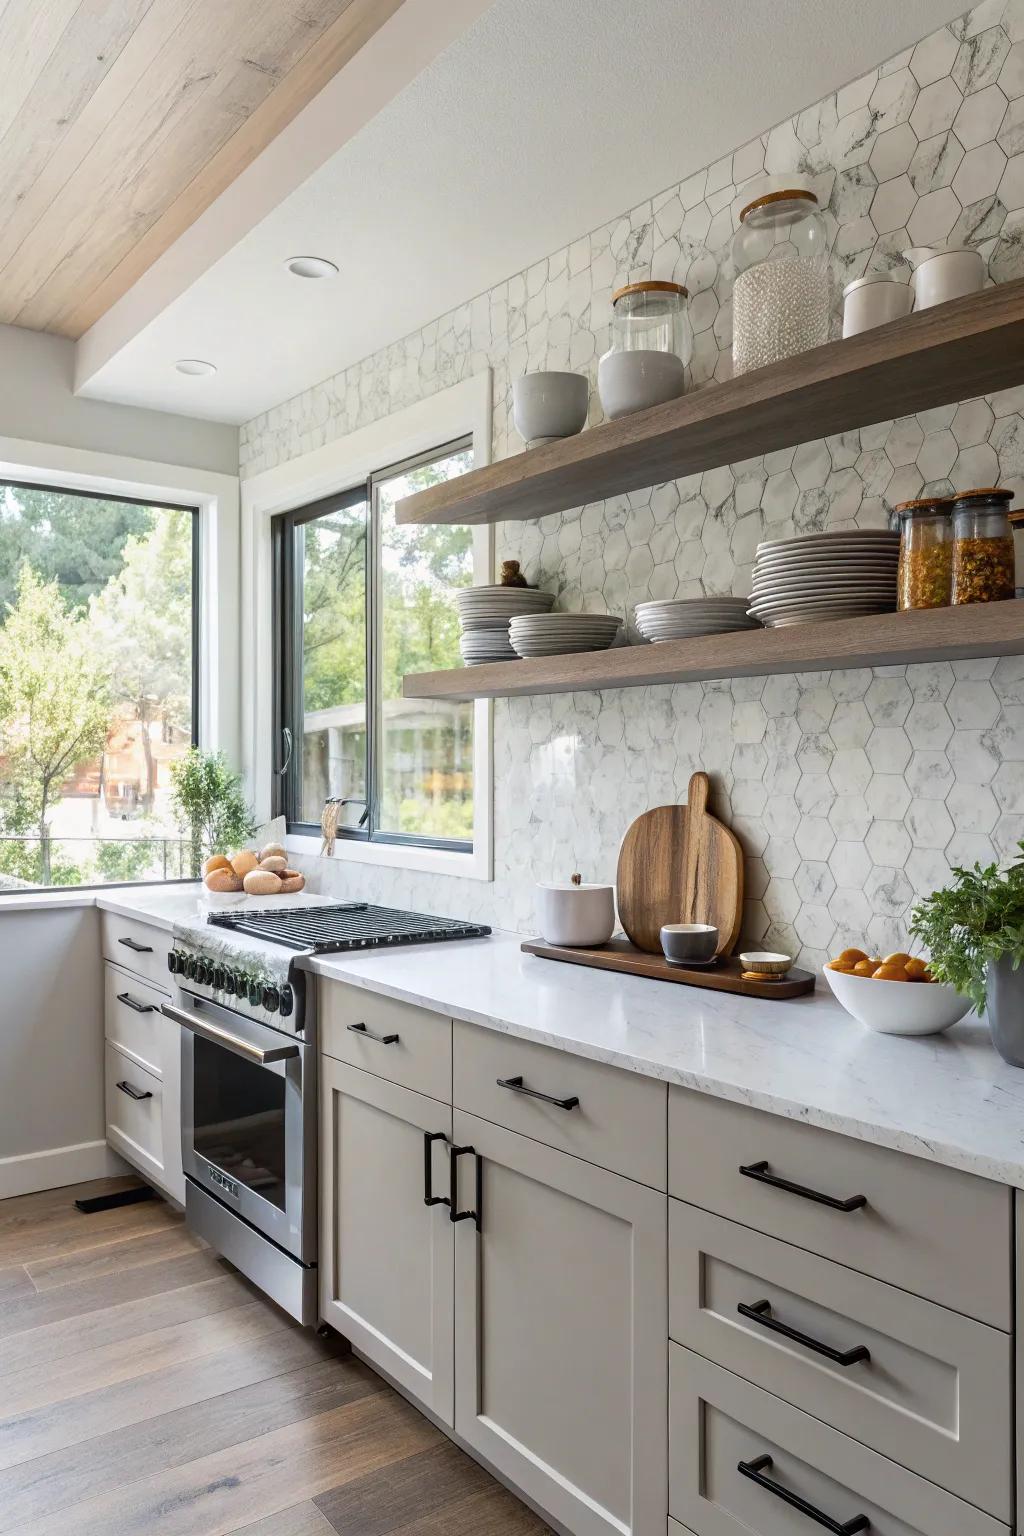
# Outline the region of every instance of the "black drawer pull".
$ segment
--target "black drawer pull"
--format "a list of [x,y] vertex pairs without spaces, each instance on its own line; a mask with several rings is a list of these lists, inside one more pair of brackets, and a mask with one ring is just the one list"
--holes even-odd
[[[452,1223],[473,1219],[478,1233],[481,1229],[482,1209],[482,1159],[472,1146],[460,1146],[452,1145],[450,1153],[450,1173],[449,1218]],[[476,1209],[460,1211],[458,1207],[458,1159],[465,1154],[474,1155],[476,1166]]]
[[152,1091],[139,1091],[126,1081],[120,1081],[116,1083],[116,1087],[132,1099],[136,1101],[141,1101],[149,1099],[153,1097]]
[[771,1316],[771,1301],[762,1300],[752,1304],[740,1303],[737,1308],[738,1313],[766,1328],[798,1343],[844,1368],[871,1359],[867,1346],[859,1345],[846,1350],[839,1350],[813,1338]]
[[369,1030],[364,1021],[346,1026],[349,1031],[358,1033],[364,1038],[385,1045],[399,1044],[400,1036],[396,1032],[384,1035],[378,1035]]
[[153,953],[152,946],[141,945],[129,937],[121,937],[117,942],[121,945],[128,948],[137,954]]
[[442,1132],[424,1132],[424,1204],[428,1206],[441,1205],[450,1206],[450,1197],[434,1196],[432,1188],[432,1144],[438,1140],[447,1142],[447,1135]]
[[159,1011],[156,1005],[142,1004],[135,999],[128,993],[117,994],[117,1000],[133,1011],[142,1014]]
[[552,1096],[525,1086],[523,1077],[519,1075],[505,1079],[497,1079],[497,1086],[527,1096],[534,1098],[564,1110],[570,1111],[578,1107],[580,1103],[579,1096],[560,1098]]
[[870,1520],[866,1515],[860,1514],[845,1522],[837,1521],[798,1495],[763,1475],[764,1470],[772,1468],[773,1460],[769,1454],[763,1454],[748,1462],[740,1461],[737,1466],[739,1473],[829,1531],[835,1536],[853,1536],[870,1528]]
[[803,1198],[843,1212],[851,1212],[862,1208],[867,1205],[867,1198],[863,1195],[857,1195],[842,1199],[827,1195],[772,1174],[768,1161],[761,1161],[754,1164],[739,1167],[739,1173],[743,1176],[788,1192]]

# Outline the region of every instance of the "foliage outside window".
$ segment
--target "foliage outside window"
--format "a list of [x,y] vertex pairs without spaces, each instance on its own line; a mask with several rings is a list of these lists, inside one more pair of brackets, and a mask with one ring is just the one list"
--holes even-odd
[[184,847],[169,806],[171,765],[192,746],[194,725],[193,642],[194,512],[190,509],[149,506],[48,488],[0,484],[0,890],[170,878],[182,876]]
[[403,528],[395,523],[395,503],[411,493],[465,472],[473,465],[470,445],[459,443],[373,475],[368,483],[278,519],[280,652],[282,657],[279,721],[291,736],[291,759],[283,777],[282,806],[293,828],[318,829],[326,800],[345,801],[339,812],[340,835],[463,849],[473,846],[473,705],[407,700],[401,696],[404,673],[460,666],[459,625],[452,591],[473,582],[473,534],[468,527]]

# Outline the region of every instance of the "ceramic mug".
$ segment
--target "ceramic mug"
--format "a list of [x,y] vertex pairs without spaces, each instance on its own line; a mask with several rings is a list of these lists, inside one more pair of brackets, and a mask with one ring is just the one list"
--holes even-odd
[[666,960],[671,964],[685,966],[711,964],[716,957],[719,945],[719,929],[711,925],[694,923],[666,924],[660,929],[660,940]]

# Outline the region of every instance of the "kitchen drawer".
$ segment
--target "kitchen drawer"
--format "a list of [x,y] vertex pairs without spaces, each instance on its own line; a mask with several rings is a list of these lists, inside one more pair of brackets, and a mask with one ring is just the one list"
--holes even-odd
[[[862,1530],[873,1536],[1008,1536],[1008,1527],[967,1503],[699,1355],[674,1344],[670,1346],[670,1510],[698,1536],[806,1536],[816,1528]],[[739,1470],[741,1464],[768,1483],[760,1484]],[[781,1489],[793,1500],[805,1501],[804,1509],[783,1499]]]
[[[454,1028],[454,1104],[461,1109],[662,1191],[666,1186],[666,1085],[655,1080],[486,1028],[456,1021]],[[502,1087],[500,1083],[521,1078],[521,1088]],[[579,1100],[570,1109],[568,1100]]]
[[[673,1338],[1002,1519],[1012,1515],[1012,1340],[1006,1334],[800,1249],[674,1200],[669,1200],[670,1333]],[[770,1302],[765,1318],[803,1333],[807,1339],[842,1353],[865,1347],[870,1358],[843,1363],[776,1332],[738,1309],[758,1307]]]
[[105,911],[101,913],[103,953],[105,959],[118,963],[138,976],[169,992],[171,981],[167,966],[167,956],[172,945],[172,935],[166,931],[133,919]]
[[107,1040],[155,1076],[162,1077],[168,1038],[177,1046],[178,1028],[163,1016],[160,1009],[166,995],[109,962],[105,962],[105,1035]]
[[324,1054],[446,1103],[451,1103],[452,1067],[452,1023],[448,1017],[362,989],[335,982],[319,982],[321,1047]]
[[107,1140],[114,1149],[120,1152],[145,1174],[149,1174],[162,1185],[164,1180],[163,1137],[163,1087],[161,1080],[142,1068],[108,1041],[105,1046],[105,1075]]
[[[1009,1189],[974,1176],[789,1119],[673,1086],[669,1098],[669,1193],[1005,1330],[1011,1326],[1011,1206]],[[783,1189],[751,1175],[755,1170],[799,1187]],[[863,1204],[843,1210],[839,1202],[862,1198]]]

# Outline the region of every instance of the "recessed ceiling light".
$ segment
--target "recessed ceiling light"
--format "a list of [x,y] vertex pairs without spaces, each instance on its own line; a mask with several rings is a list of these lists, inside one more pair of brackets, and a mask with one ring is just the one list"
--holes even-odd
[[286,264],[288,271],[299,277],[310,279],[332,278],[338,275],[339,269],[336,264],[324,258],[313,256],[297,256],[288,260]]
[[185,375],[198,377],[212,375],[217,372],[216,366],[211,362],[199,359],[186,358],[177,360],[175,367],[178,372]]

